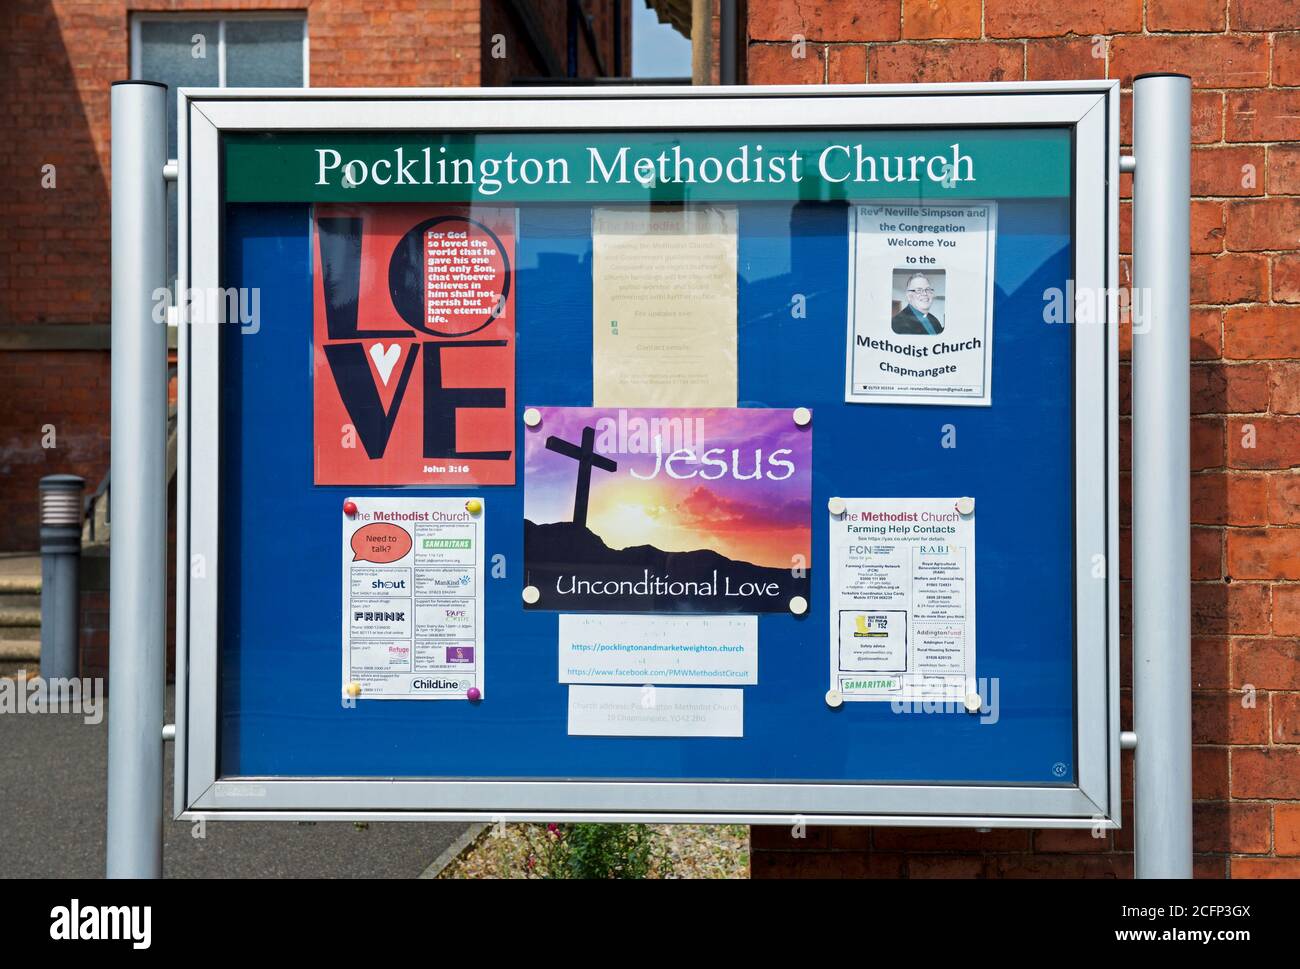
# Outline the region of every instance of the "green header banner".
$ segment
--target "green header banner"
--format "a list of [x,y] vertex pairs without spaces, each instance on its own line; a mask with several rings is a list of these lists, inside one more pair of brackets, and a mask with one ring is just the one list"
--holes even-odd
[[232,133],[224,135],[226,198],[229,202],[652,202],[911,200],[1061,197],[1071,194],[1070,133],[1066,128],[936,129],[545,133],[296,132]]

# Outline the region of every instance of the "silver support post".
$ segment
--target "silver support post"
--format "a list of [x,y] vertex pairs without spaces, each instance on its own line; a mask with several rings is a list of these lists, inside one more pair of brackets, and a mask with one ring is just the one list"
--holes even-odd
[[1132,361],[1133,479],[1133,700],[1135,732],[1140,741],[1135,753],[1135,873],[1138,878],[1190,878],[1192,873],[1192,818],[1190,612],[1189,276],[1190,272],[1190,78],[1176,74],[1150,74],[1134,79],[1133,133],[1136,168],[1133,195],[1134,332]]
[[164,707],[167,494],[165,484],[167,329],[152,319],[156,291],[165,285],[165,86],[148,82],[117,82],[111,89],[112,184],[111,189],[112,344],[111,439],[110,679],[107,814],[107,876],[111,878],[162,877],[162,734]]

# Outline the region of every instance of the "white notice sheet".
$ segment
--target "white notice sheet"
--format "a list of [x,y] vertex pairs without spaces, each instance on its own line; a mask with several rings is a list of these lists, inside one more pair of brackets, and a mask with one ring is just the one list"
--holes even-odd
[[661,687],[597,686],[574,685],[569,687],[568,735],[609,736],[743,737],[743,689]]
[[750,685],[757,684],[758,648],[757,616],[711,616],[563,614],[559,617],[559,683],[692,684]]
[[483,570],[484,509],[482,499],[353,497],[347,500],[342,517],[342,695],[358,699],[478,699],[484,695]]
[[737,268],[738,210],[733,206],[660,207],[650,209],[627,206],[593,208],[592,227],[593,332],[592,404],[598,407],[733,407],[737,406]]
[[993,339],[994,258],[998,209],[995,202],[929,204],[901,203],[852,205],[849,210],[850,247],[846,373],[846,401],[875,403],[989,405]]
[[961,514],[957,498],[847,498],[843,515],[830,514],[831,576],[830,615],[830,687],[845,700],[927,700],[960,701],[975,690],[976,660],[975,623],[975,555],[974,512]]

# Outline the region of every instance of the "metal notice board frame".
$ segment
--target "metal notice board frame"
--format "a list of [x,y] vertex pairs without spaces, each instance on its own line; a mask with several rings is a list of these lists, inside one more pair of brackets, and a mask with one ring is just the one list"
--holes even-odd
[[[1077,289],[1109,294],[1099,325],[1074,325],[1075,784],[1011,785],[551,779],[223,776],[219,773],[219,595],[221,510],[219,437],[222,414],[219,327],[182,324],[179,343],[178,574],[178,627],[175,815],[185,819],[531,819],[786,823],[798,819],[821,823],[1042,827],[1118,827],[1120,813],[1118,569],[1096,570],[1096,560],[1118,560],[1118,334],[1115,294],[1118,267],[1119,89],[1115,81],[1016,84],[752,89],[738,88],[559,90],[181,90],[179,112],[179,291],[223,288],[223,136],[234,132],[435,130],[592,132],[627,128],[632,118],[638,131],[735,128],[778,129],[1068,126],[1072,132],[1074,273]],[[197,555],[204,561],[204,577],[194,578],[189,565]]]

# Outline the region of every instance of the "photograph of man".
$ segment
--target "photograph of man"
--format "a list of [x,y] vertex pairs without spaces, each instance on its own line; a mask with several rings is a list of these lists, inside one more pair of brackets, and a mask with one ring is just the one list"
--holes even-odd
[[[906,277],[904,288],[905,302],[900,311],[891,318],[892,331],[899,334],[936,335],[943,332],[944,325],[940,318],[929,311],[936,300],[935,282],[942,286],[944,273],[941,269],[930,273],[913,272]],[[895,271],[895,285],[899,276],[907,270]]]

